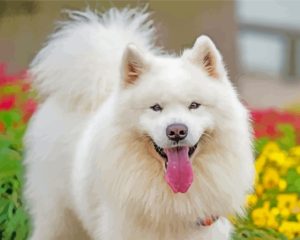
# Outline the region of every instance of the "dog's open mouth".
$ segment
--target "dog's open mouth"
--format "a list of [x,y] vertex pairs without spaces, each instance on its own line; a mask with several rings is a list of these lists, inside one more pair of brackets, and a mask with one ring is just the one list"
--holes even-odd
[[[160,147],[153,141],[153,144],[156,151],[164,160],[165,162],[165,167],[167,170],[168,163],[168,159],[167,155],[164,150],[164,149]],[[195,146],[189,147],[188,153],[190,159],[191,158],[196,149],[198,145],[198,143],[194,145]],[[174,149],[177,148],[177,150],[181,150],[179,149],[183,147],[174,147]]]
[[197,147],[197,144],[191,147],[185,146],[178,146],[170,148],[162,148],[153,142],[156,152],[164,159],[166,171],[165,175],[165,179],[175,194],[179,192],[183,193],[187,192],[193,181],[193,175],[192,164],[190,159]]

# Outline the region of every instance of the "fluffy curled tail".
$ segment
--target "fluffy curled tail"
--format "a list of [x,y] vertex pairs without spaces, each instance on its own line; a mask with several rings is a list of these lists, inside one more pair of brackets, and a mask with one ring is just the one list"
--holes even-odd
[[142,49],[149,51],[154,50],[154,40],[155,32],[152,26],[152,22],[149,18],[149,13],[144,9],[128,9],[118,10],[114,8],[101,14],[87,10],[83,12],[77,11],[67,11],[69,16],[69,20],[65,22],[60,22],[57,31],[51,35],[48,41],[44,47],[37,55],[31,64],[29,72],[34,86],[37,90],[40,97],[43,99],[50,97],[57,97],[62,101],[76,106],[76,107],[92,109],[101,103],[118,83],[120,76],[120,68],[123,51],[129,43],[133,43]]

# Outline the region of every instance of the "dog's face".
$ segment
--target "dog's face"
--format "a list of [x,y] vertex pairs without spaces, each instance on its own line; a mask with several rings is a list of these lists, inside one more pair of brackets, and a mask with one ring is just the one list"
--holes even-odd
[[129,125],[136,129],[140,134],[148,138],[152,156],[161,161],[163,173],[167,182],[174,192],[187,192],[193,181],[193,171],[192,162],[205,143],[202,139],[211,136],[214,131],[222,122],[222,111],[230,111],[224,102],[232,90],[228,85],[225,71],[220,54],[209,38],[200,36],[192,49],[185,51],[180,58],[149,57],[143,54],[135,46],[129,46],[124,57],[124,71],[123,75],[124,83],[122,87],[125,93],[124,103],[127,109],[132,109],[128,115],[132,117],[127,120]]

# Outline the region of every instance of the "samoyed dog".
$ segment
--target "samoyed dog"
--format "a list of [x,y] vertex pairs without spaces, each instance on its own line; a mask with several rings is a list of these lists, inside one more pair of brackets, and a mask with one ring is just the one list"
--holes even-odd
[[192,47],[183,51],[181,56],[167,55],[154,46],[155,30],[147,12],[139,9],[112,9],[102,14],[96,14],[88,10],[83,12],[69,12],[70,20],[62,23],[33,61],[29,72],[32,81],[40,96],[41,104],[31,120],[25,139],[26,153],[25,163],[26,171],[25,195],[32,218],[33,228],[31,240],[83,239],[112,240],[230,240],[232,228],[226,216],[242,213],[246,194],[250,191],[253,179],[253,160],[251,142],[251,129],[247,111],[240,101],[228,77],[219,52],[208,36],[200,36]]

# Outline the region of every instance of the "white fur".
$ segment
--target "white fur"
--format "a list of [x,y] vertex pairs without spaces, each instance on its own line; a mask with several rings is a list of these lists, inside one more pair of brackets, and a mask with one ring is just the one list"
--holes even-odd
[[[32,240],[77,239],[116,240],[183,240],[230,240],[231,226],[225,217],[230,214],[241,213],[246,193],[251,189],[253,173],[253,160],[251,148],[251,135],[247,112],[240,102],[227,77],[219,52],[207,37],[200,37],[192,50],[185,51],[182,57],[162,56],[153,45],[154,31],[148,18],[149,14],[136,9],[127,9],[120,11],[113,9],[99,16],[89,12],[71,12],[72,21],[63,24],[60,30],[51,37],[48,43],[33,62],[30,70],[33,82],[44,101],[31,120],[26,136],[26,179],[25,194],[33,221]],[[186,194],[174,194],[164,180],[164,163],[154,150],[150,138],[161,147],[171,147],[173,143],[168,140],[165,133],[167,125],[178,122],[186,124],[189,130],[188,137],[180,144],[191,146],[200,141],[197,149],[191,159],[195,176],[191,187]],[[124,86],[122,72],[127,60],[122,60],[123,53],[128,43],[133,43],[142,57],[143,69],[134,85]],[[208,75],[201,61],[201,54],[207,50],[216,58],[218,80]],[[221,216],[219,220],[210,227],[198,227],[195,220],[211,215]],[[201,103],[200,109],[189,110],[188,105],[194,101]],[[162,112],[154,112],[149,107],[158,103],[164,108]]]

